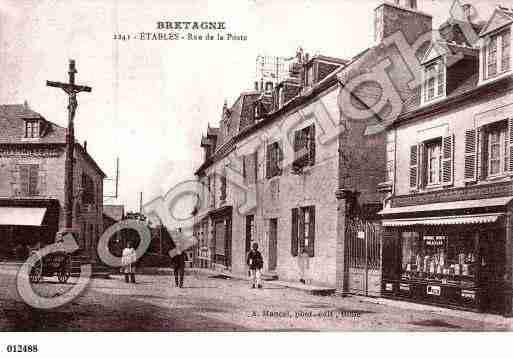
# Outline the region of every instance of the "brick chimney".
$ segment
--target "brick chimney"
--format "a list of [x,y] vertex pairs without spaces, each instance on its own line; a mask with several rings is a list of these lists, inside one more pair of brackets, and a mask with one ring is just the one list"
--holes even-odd
[[386,1],[380,5],[375,10],[375,18],[374,35],[376,44],[381,43],[386,38],[392,35],[398,31],[402,32],[409,44],[413,44],[421,35],[432,31],[432,16],[417,9],[417,0],[394,0],[392,1]]

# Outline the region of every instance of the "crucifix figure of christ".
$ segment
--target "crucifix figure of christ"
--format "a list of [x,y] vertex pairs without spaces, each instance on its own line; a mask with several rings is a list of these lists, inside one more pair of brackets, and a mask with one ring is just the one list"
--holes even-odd
[[76,96],[80,92],[91,92],[91,87],[78,85],[75,84],[75,75],[77,72],[74,60],[69,60],[69,83],[56,82],[52,81],[47,81],[46,86],[60,88],[68,95],[69,100],[67,110],[68,108],[68,126],[66,134],[66,146],[65,169],[65,196],[64,200],[65,230],[71,231],[72,227],[73,211],[73,184],[74,162],[74,145],[75,141],[74,132],[74,117],[78,105]]

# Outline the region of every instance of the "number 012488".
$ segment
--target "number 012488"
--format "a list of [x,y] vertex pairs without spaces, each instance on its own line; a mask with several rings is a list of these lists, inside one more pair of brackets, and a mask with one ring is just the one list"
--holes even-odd
[[7,352],[11,353],[20,352],[28,353],[33,352],[38,352],[38,346],[35,344],[29,345],[25,345],[13,344],[11,345],[7,345],[6,348]]

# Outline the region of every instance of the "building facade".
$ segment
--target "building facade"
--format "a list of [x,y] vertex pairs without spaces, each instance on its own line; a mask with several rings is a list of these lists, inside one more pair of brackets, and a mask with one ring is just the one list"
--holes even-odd
[[[257,242],[264,257],[264,274],[291,281],[305,279],[307,283],[328,286],[343,292],[379,295],[381,288],[381,242],[378,212],[381,208],[387,172],[385,135],[379,125],[393,120],[394,112],[386,101],[383,106],[376,106],[381,92],[375,72],[384,60],[391,65],[387,76],[393,78],[400,104],[417,91],[409,86],[412,78],[397,45],[385,43],[389,37],[400,31],[405,44],[414,45],[420,37],[431,33],[431,16],[418,11],[415,4],[384,3],[376,9],[376,45],[348,61],[319,55],[311,58],[298,51],[296,59],[290,66],[288,78],[276,85],[271,93],[260,87],[255,91],[242,93],[233,106],[223,108],[219,128],[208,128],[201,142],[205,154],[204,161],[196,173],[203,186],[202,205],[196,212],[194,233],[198,241],[197,265],[242,274],[247,273],[245,258],[252,242]],[[414,58],[418,65],[429,44],[430,37],[416,50]],[[358,111],[369,112],[363,120],[354,115]]]
[[513,97],[511,75],[511,29],[513,14],[510,10],[498,7],[486,23],[474,23],[469,19],[463,19],[449,29],[444,25],[441,38],[431,44],[422,61],[423,87],[406,102],[403,113],[387,129],[387,142],[391,145],[386,158],[391,164],[390,185],[385,207],[381,213],[384,227],[382,292],[384,296],[451,307],[507,314],[512,312],[513,180]]
[[[28,254],[28,248],[53,243],[56,234],[64,225],[63,205],[64,205],[65,129],[48,120],[25,105],[0,105],[0,232],[3,239],[1,247],[3,257],[12,257],[16,255],[22,258]],[[87,151],[87,146],[75,143],[73,227],[79,235],[80,253],[89,258],[96,258],[96,244],[103,231],[103,180],[105,175]]]

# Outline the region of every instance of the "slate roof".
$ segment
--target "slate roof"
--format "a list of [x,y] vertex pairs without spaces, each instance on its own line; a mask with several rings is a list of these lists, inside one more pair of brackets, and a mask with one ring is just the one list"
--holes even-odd
[[[65,145],[66,141],[66,128],[65,128],[45,119],[41,114],[32,110],[25,104],[6,104],[0,106],[0,145],[5,144],[21,144],[26,145],[45,144],[47,145],[52,144]],[[25,126],[24,119],[41,119],[41,136],[36,139],[28,141],[25,137]],[[79,152],[83,154],[87,161],[93,165],[103,177],[107,177],[95,161],[83,147],[80,143],[76,142],[76,147]]]
[[25,119],[42,119],[42,124],[41,128],[43,136],[40,137],[37,142],[44,144],[64,144],[66,140],[66,129],[47,120],[40,114],[28,108],[22,104],[16,104],[12,105],[0,105],[0,143],[7,143],[11,144],[16,143],[28,143],[23,140],[25,135],[24,123],[22,121]]
[[[475,73],[468,78],[457,87],[451,92],[447,94],[446,99],[454,98],[474,89],[478,86],[479,78],[479,74]],[[402,114],[406,114],[419,108],[421,104],[421,100],[420,87],[418,87],[412,96],[405,101],[403,105],[403,109]]]

